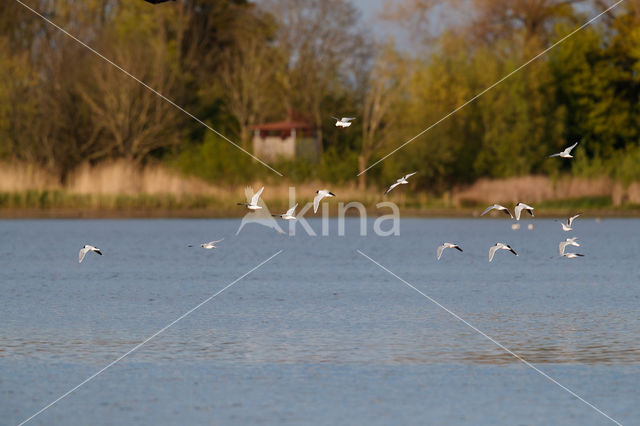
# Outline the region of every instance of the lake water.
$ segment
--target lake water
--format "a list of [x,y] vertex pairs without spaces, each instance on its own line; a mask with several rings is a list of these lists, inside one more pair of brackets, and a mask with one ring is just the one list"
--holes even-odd
[[[551,220],[524,221],[522,230],[512,231],[510,220],[475,220],[402,219],[399,237],[372,236],[373,224],[368,224],[369,237],[359,236],[358,220],[347,220],[346,236],[339,237],[336,220],[329,221],[329,236],[310,237],[298,227],[294,238],[251,223],[235,236],[240,220],[0,220],[0,425],[18,424],[275,253],[282,253],[32,420],[29,424],[55,425],[316,424],[438,424],[457,425],[612,424],[609,420],[501,349],[402,282],[356,252],[362,251],[444,306],[518,354],[622,424],[639,424],[640,416],[640,220],[578,219],[573,233],[562,232],[560,224]],[[586,255],[579,259],[559,258],[556,245],[569,235],[578,236],[582,246],[567,249]],[[489,264],[488,247],[498,241],[511,244],[519,256],[501,250]],[[439,262],[435,259],[436,247],[445,240],[460,243],[465,253],[447,249]],[[76,254],[85,242],[103,249],[104,257],[89,253],[81,265]],[[198,244],[224,237],[216,250],[202,250]],[[319,234],[321,221],[309,221]]]

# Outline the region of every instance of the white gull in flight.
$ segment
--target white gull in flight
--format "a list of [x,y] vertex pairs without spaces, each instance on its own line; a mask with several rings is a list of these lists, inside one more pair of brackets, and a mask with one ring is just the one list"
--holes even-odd
[[224,238],[222,238],[222,239],[201,244],[201,247],[205,249],[212,249],[216,248],[215,244],[224,240]]
[[553,154],[549,156],[549,158],[553,157],[572,158],[574,157],[569,153],[578,145],[578,141],[576,143],[562,151],[563,152]]
[[534,216],[533,212],[534,208],[524,203],[519,202],[516,206],[514,210],[516,220],[520,220],[521,213],[523,210],[528,212],[532,217]]
[[[250,201],[250,203],[236,203],[239,205],[243,205],[247,207],[247,209],[251,210],[255,210],[262,209],[262,207],[258,205],[259,199],[260,196],[264,189],[264,187],[262,187],[258,192],[253,195]],[[245,192],[247,193],[252,192],[252,189],[248,187]]]
[[351,126],[351,121],[356,119],[354,118],[356,117],[344,117],[340,118],[334,117],[330,117],[336,120],[336,122],[335,126],[345,128]]
[[392,190],[399,185],[404,184],[408,184],[408,183],[407,179],[411,176],[416,174],[418,172],[415,172],[408,174],[399,179],[386,190],[384,194],[386,195],[387,194]]
[[295,216],[294,215],[295,209],[297,208],[298,204],[296,204],[288,210],[287,211],[286,213],[279,215],[271,215],[274,217],[279,217],[285,220],[296,220]]
[[576,242],[577,238],[578,237],[574,237],[572,238],[568,238],[564,241],[560,242],[558,247],[560,256],[564,256],[566,247],[567,246],[569,245],[578,247],[581,245],[580,244]]
[[561,222],[562,227],[565,232],[571,231],[573,230],[572,225],[573,221],[578,217],[581,215],[579,214],[577,214],[567,219],[567,223]]
[[320,202],[323,198],[328,197],[335,197],[335,194],[334,194],[327,190],[320,190],[316,191],[317,195],[315,196],[313,201],[314,213],[316,213]]
[[444,245],[439,246],[437,250],[437,258],[439,261],[445,248],[454,248],[460,251],[460,252],[464,252],[463,251],[458,245],[446,242],[442,244]]
[[502,243],[496,243],[494,246],[490,247],[489,252],[489,261],[492,262],[494,256],[497,250],[507,250],[511,252],[515,255],[518,256],[518,255],[509,245]]
[[102,256],[102,252],[97,248],[93,246],[89,245],[84,245],[82,249],[79,252],[79,262],[80,264],[83,260],[86,254],[90,251],[92,251]]

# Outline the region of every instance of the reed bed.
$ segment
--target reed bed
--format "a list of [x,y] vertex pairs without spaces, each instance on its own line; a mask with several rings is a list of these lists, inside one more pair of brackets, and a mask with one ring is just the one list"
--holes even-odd
[[621,197],[620,193],[626,193],[624,188],[619,184],[606,177],[591,179],[572,177],[563,177],[555,180],[545,176],[524,176],[505,179],[481,179],[470,186],[463,188],[459,188],[453,191],[452,202],[453,206],[469,206],[483,204],[488,202],[507,203],[515,203],[519,202],[534,203],[561,200],[568,200],[609,197],[613,201],[615,195]]
[[[135,210],[147,212],[151,215],[161,215],[175,211],[201,211],[203,215],[220,216],[234,216],[244,214],[235,204],[246,200],[245,186],[212,183],[178,173],[162,165],[153,164],[142,167],[123,161],[93,165],[85,164],[72,171],[63,184],[53,175],[40,168],[25,163],[0,163],[0,209],[72,209],[127,211]],[[285,211],[295,201],[301,206],[312,201],[317,189],[328,188],[339,197],[331,204],[331,213],[336,213],[338,202],[360,201],[372,212],[376,211],[376,205],[383,201],[392,201],[414,214],[431,211],[476,209],[489,203],[515,203],[520,201],[535,204],[537,208],[553,210],[572,208],[589,208],[632,207],[640,205],[640,181],[626,186],[605,177],[590,179],[565,176],[555,179],[544,176],[526,176],[506,179],[481,179],[469,186],[456,188],[440,197],[421,192],[399,189],[384,197],[383,189],[372,187],[363,192],[355,184],[335,186],[316,181],[293,185],[285,179],[248,184],[254,191],[266,185],[265,199],[273,212]]]

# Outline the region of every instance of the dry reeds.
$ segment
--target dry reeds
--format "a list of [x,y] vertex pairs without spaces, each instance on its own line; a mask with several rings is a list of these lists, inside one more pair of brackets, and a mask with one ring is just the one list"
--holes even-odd
[[[142,167],[126,161],[116,161],[92,166],[85,164],[70,172],[64,185],[60,184],[56,176],[32,165],[21,163],[0,163],[0,194],[5,194],[4,206],[16,205],[21,207],[58,205],[69,207],[80,202],[89,207],[104,208],[115,208],[126,205],[135,207],[161,205],[167,208],[206,208],[223,205],[233,206],[246,199],[244,186],[217,185],[192,177],[184,176],[162,165],[153,164]],[[288,209],[290,202],[290,190],[295,201],[302,205],[312,200],[317,190],[326,188],[337,194],[339,202],[359,201],[371,208],[381,201],[393,201],[402,206],[419,209],[437,206],[446,207],[475,206],[493,202],[504,203],[526,202],[535,203],[587,198],[609,198],[614,206],[626,204],[640,205],[640,183],[636,182],[626,186],[605,177],[589,179],[566,176],[555,180],[544,176],[527,176],[505,179],[481,179],[470,186],[452,189],[451,196],[435,202],[425,193],[398,191],[387,196],[375,188],[362,192],[354,183],[338,187],[319,182],[310,182],[293,185],[284,179],[269,184],[265,196],[272,210]],[[264,182],[253,182],[250,186],[256,191]]]
[[550,178],[543,176],[525,176],[505,179],[480,179],[471,186],[453,191],[452,202],[455,206],[493,202],[518,202],[523,201],[529,203],[556,200],[574,199],[588,197],[611,197],[616,186],[612,180],[605,177],[592,179],[569,177],[564,177],[554,181]]
[[69,175],[68,182],[65,189],[72,193],[109,195],[120,194],[132,195],[137,194],[172,194],[178,196],[186,194],[195,195],[215,195],[216,188],[198,179],[190,177],[184,177],[159,165],[151,165],[140,167],[125,161],[118,161],[92,166],[85,164],[79,167]]
[[30,190],[41,190],[60,189],[59,181],[56,176],[47,172],[41,168],[36,166],[17,162],[7,163],[0,163],[0,192],[18,192]]

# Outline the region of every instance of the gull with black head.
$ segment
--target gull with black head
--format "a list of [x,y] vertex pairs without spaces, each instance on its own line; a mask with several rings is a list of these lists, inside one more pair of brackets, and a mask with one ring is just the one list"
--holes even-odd
[[497,250],[506,250],[512,252],[515,256],[519,256],[518,255],[509,245],[503,243],[497,242],[494,246],[490,247],[489,252],[489,262],[493,262],[492,261]]

